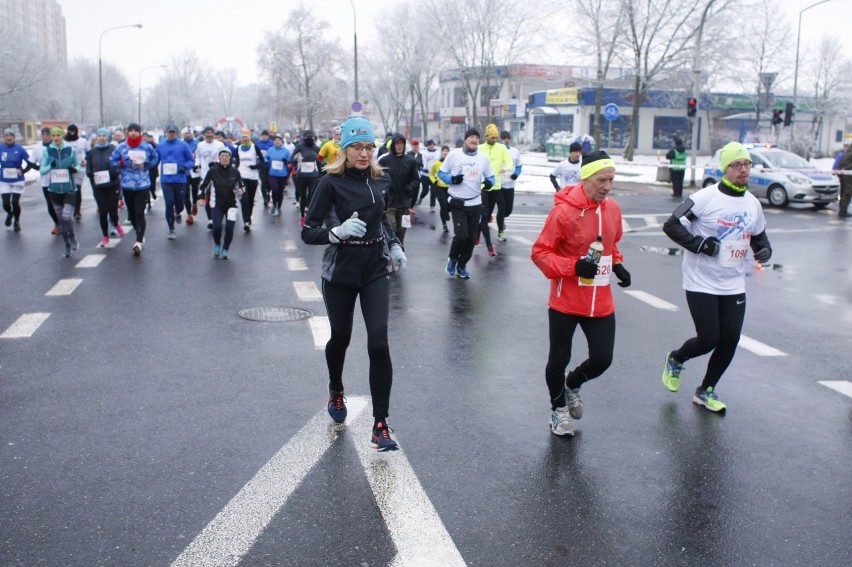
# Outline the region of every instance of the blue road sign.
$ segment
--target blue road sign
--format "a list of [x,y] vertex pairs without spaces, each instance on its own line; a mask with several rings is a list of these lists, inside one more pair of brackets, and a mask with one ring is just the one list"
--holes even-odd
[[620,116],[620,111],[619,106],[613,103],[608,103],[605,107],[603,112],[605,119],[611,122],[616,119]]

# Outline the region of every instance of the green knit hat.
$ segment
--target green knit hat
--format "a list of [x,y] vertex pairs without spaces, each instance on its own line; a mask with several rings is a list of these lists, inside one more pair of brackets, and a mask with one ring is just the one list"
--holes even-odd
[[724,174],[731,163],[736,160],[741,159],[751,162],[752,159],[747,149],[742,144],[735,142],[730,142],[722,148],[720,155],[720,166],[721,170]]

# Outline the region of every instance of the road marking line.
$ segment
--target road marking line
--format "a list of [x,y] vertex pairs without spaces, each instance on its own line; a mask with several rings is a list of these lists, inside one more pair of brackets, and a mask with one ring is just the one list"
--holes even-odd
[[322,294],[314,282],[292,282],[300,301],[322,301]]
[[91,254],[85,256],[76,264],[75,268],[92,268],[97,267],[106,256],[102,254]]
[[79,285],[84,280],[81,278],[69,278],[60,280],[44,295],[49,296],[66,296],[71,294]]
[[357,451],[389,533],[397,550],[397,555],[391,563],[393,567],[427,565],[462,566],[466,564],[429,499],[402,450],[386,453],[379,453],[365,442],[372,435],[372,412],[364,412],[360,418],[352,421],[351,429]]
[[[109,243],[105,246],[103,248],[110,248],[108,249],[116,248],[121,242],[121,238],[116,237],[112,237],[109,239]],[[95,247],[97,248],[101,248],[99,244]]]
[[648,215],[641,217],[645,224],[645,228],[654,228],[662,226],[657,220],[657,216]]
[[510,235],[510,239],[513,241],[521,243],[530,246],[534,245],[532,241],[523,237],[519,236]]
[[[258,471],[173,562],[171,566],[226,565],[236,566],[302,481],[345,429],[330,422],[326,410],[321,410]],[[348,419],[356,419],[367,405],[367,398],[350,396],[347,400]],[[367,441],[360,439],[355,443]]]
[[626,220],[627,219],[622,218],[622,230],[624,233],[632,231],[629,225]]
[[675,312],[679,310],[677,306],[653,295],[643,291],[633,290],[626,290],[623,292],[653,307],[664,310]]
[[289,271],[304,271],[308,270],[307,264],[303,258],[286,258],[285,260]]
[[760,356],[786,356],[786,353],[744,335],[740,336],[739,346],[744,348]]
[[852,382],[846,381],[818,381],[818,383],[826,387],[852,398]]
[[50,313],[44,313],[38,312],[36,313],[30,313],[21,315],[15,322],[0,335],[0,339],[5,338],[26,338],[31,337],[41,324],[49,317]]
[[311,331],[314,341],[316,350],[323,350],[331,337],[330,323],[328,317],[315,316],[308,319]]
[[282,250],[287,251],[295,251],[297,248],[295,242],[291,240],[285,240],[280,242],[280,246]]

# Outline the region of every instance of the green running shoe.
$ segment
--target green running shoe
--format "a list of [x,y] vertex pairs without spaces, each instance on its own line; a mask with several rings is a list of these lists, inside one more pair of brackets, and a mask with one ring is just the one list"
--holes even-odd
[[676,362],[671,356],[671,352],[666,355],[665,367],[662,376],[662,380],[667,389],[672,392],[676,392],[679,390],[680,382],[680,374],[683,368],[683,363]]
[[717,412],[726,411],[726,404],[720,400],[712,387],[709,387],[705,390],[699,387],[696,391],[693,398],[693,403],[703,406],[710,411]]

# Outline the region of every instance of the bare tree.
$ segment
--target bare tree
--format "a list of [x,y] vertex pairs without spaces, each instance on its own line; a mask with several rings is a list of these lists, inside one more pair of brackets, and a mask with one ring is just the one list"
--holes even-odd
[[231,116],[234,114],[233,109],[237,87],[237,78],[238,72],[235,68],[226,67],[215,72],[213,78],[213,85],[215,90],[221,99],[223,112],[227,116]]
[[[842,107],[834,96],[840,90],[847,91],[852,84],[850,77],[852,70],[852,61],[844,55],[843,45],[837,37],[823,36],[820,41],[813,55],[807,59],[805,78],[813,87],[813,101],[812,106],[813,114],[810,126],[810,139],[815,143],[819,138],[826,116],[839,112],[845,112],[845,106]],[[805,156],[809,158],[810,150],[813,144],[809,144]]]
[[17,118],[35,118],[37,114],[38,101],[42,99],[41,92],[49,79],[55,77],[57,66],[40,54],[37,47],[29,38],[25,37],[7,21],[0,21],[0,34],[3,38],[4,45],[8,50],[0,59],[0,109],[0,113]]
[[209,79],[211,68],[201,60],[196,52],[192,50],[187,50],[181,53],[173,54],[168,64],[165,74],[154,89],[159,99],[166,98],[171,111],[171,117],[175,122],[189,124],[204,122],[211,122],[216,118],[213,114],[213,94],[212,85]]

